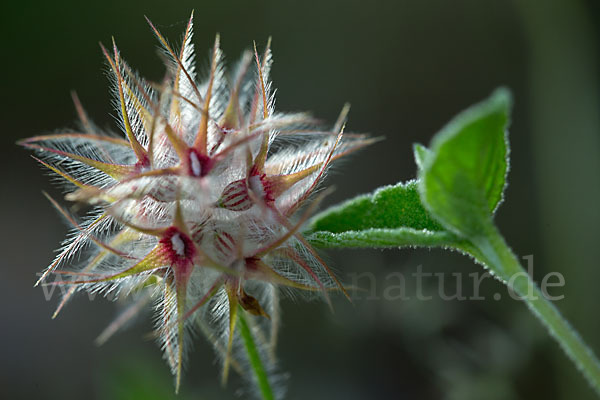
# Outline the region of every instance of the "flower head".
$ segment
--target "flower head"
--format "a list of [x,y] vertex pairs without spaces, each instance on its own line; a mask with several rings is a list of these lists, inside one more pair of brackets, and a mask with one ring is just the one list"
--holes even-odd
[[[269,43],[262,54],[246,52],[231,74],[226,73],[217,35],[207,80],[197,81],[190,18],[180,51],[175,51],[149,21],[167,56],[167,75],[162,84],[147,83],[122,60],[114,42],[111,50],[101,47],[111,68],[120,126],[125,138],[102,133],[90,122],[76,97],[75,102],[84,131],[33,137],[21,143],[38,154],[43,165],[65,180],[68,200],[88,203],[92,210],[79,222],[51,200],[73,225],[73,231],[54,260],[37,283],[69,286],[55,314],[76,292],[82,290],[135,298],[134,304],[101,335],[102,342],[151,301],[156,312],[156,333],[179,387],[182,366],[191,331],[202,330],[222,356],[224,379],[231,365],[240,367],[234,355],[236,314],[240,309],[256,316],[256,326],[270,326],[265,341],[274,335],[277,309],[276,287],[285,287],[323,294],[328,300],[328,289],[346,290],[298,230],[319,201],[317,197],[293,223],[291,219],[313,195],[331,162],[370,143],[364,135],[343,134],[347,106],[332,129],[323,129],[307,113],[283,114],[274,112],[274,98],[269,76],[272,61]],[[60,277],[50,282],[51,274]]]

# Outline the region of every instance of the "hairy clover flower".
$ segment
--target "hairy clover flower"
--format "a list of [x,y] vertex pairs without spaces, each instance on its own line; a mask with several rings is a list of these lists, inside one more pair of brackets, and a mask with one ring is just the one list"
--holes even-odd
[[343,134],[346,107],[332,130],[322,129],[307,113],[281,114],[274,112],[274,98],[269,77],[271,53],[269,44],[261,57],[247,51],[231,74],[225,72],[217,35],[207,80],[197,82],[190,19],[178,54],[150,22],[151,27],[161,43],[167,59],[167,76],[161,84],[152,84],[142,79],[122,60],[114,42],[112,51],[102,48],[114,76],[113,81],[120,126],[127,139],[101,132],[89,121],[76,96],[74,100],[84,131],[32,137],[21,142],[40,156],[40,162],[63,179],[68,188],[66,199],[90,204],[90,212],[80,222],[50,199],[75,228],[54,260],[37,283],[68,286],[55,314],[79,290],[132,298],[135,302],[99,337],[103,341],[146,305],[152,302],[156,313],[156,334],[179,387],[183,360],[193,331],[203,331],[222,357],[224,379],[231,365],[243,373],[243,359],[234,352],[236,316],[240,309],[254,315],[253,326],[265,328],[262,340],[266,346],[274,339],[277,321],[277,287],[288,287],[326,295],[329,289],[345,290],[326,265],[298,231],[317,202],[313,202],[295,222],[289,219],[311,198],[331,162],[371,142],[364,135]]

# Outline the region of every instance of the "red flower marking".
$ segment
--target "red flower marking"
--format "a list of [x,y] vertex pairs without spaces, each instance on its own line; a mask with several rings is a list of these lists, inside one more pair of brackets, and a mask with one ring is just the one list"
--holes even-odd
[[164,235],[159,242],[163,250],[164,254],[174,269],[181,273],[186,273],[190,272],[193,265],[193,260],[196,254],[196,249],[191,239],[184,233],[175,227],[171,227],[166,230]]

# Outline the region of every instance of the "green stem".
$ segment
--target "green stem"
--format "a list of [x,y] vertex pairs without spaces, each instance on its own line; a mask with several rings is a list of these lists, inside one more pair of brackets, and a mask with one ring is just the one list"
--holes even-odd
[[[583,341],[576,331],[551,302],[547,299],[521,265],[516,256],[508,246],[504,239],[495,227],[491,226],[486,235],[471,239],[476,250],[463,248],[469,252],[506,282],[509,287],[525,301],[532,312],[546,327],[568,356],[587,379],[599,396],[600,394],[600,363],[592,351]],[[519,274],[517,279],[514,274]]]
[[253,337],[244,315],[245,311],[241,307],[238,311],[239,331],[243,339],[250,363],[255,375],[261,393],[264,400],[273,400],[274,398],[273,393],[268,378]]

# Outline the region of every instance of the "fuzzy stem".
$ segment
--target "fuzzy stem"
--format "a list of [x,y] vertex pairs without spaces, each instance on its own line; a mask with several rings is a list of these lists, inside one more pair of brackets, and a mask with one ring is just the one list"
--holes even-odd
[[[463,250],[468,252],[502,278],[507,285],[511,289],[525,301],[531,311],[545,326],[567,355],[586,378],[597,394],[600,395],[600,363],[592,351],[584,342],[577,332],[550,301],[545,296],[522,266],[519,261],[495,226],[491,225],[485,235],[470,239],[475,248],[467,248],[463,246]],[[519,279],[514,278],[519,273]]]
[[269,382],[268,377],[259,354],[253,337],[245,317],[245,311],[240,307],[238,311],[239,329],[240,334],[244,342],[249,361],[255,375],[261,393],[264,400],[273,400],[274,398],[271,386]]

